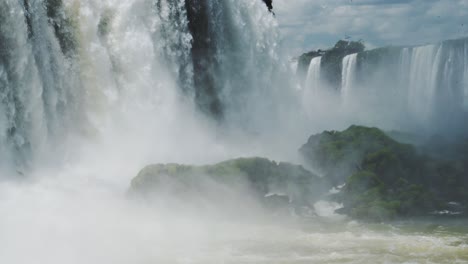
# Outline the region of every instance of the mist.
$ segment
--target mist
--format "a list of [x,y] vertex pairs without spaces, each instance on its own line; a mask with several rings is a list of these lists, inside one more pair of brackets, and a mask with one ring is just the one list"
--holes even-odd
[[303,103],[309,117],[320,122],[330,122],[330,129],[343,128],[335,123],[346,125],[357,124],[379,127],[387,131],[395,130],[429,137],[435,134],[450,137],[463,137],[466,132],[466,91],[467,68],[466,64],[467,42],[464,38],[456,40],[449,40],[437,44],[409,47],[387,47],[368,50],[344,56],[341,61],[334,62],[341,64],[341,71],[335,77],[340,79],[338,88],[327,79],[327,66],[330,62],[321,62],[321,56],[313,58],[310,62],[305,80],[298,80],[302,83]]
[[[393,77],[384,75],[388,68],[380,67],[366,85],[350,83],[343,95],[320,80],[320,68],[309,69],[308,81],[302,86],[283,51],[278,22],[262,1],[243,0],[211,1],[158,0],[102,1],[85,0],[31,1],[4,0],[0,5],[0,240],[0,262],[5,263],[224,263],[291,263],[344,261],[358,257],[365,263],[371,263],[381,250],[394,247],[399,256],[385,256],[390,262],[410,258],[417,241],[427,248],[438,247],[442,253],[435,259],[451,256],[464,257],[463,248],[449,246],[466,238],[450,237],[432,238],[422,234],[393,233],[386,225],[384,233],[370,230],[363,224],[333,212],[342,206],[332,201],[320,201],[310,205],[311,215],[299,215],[293,210],[271,210],[264,205],[264,196],[258,194],[240,174],[230,183],[221,183],[203,175],[192,175],[196,180],[191,191],[180,193],[170,179],[148,197],[131,193],[131,181],[147,165],[172,163],[194,165],[206,165],[241,157],[264,157],[279,162],[304,163],[298,150],[310,135],[328,129],[342,129],[352,124],[376,125],[386,129],[438,132],[441,125],[413,129],[412,122],[394,104],[402,99],[392,92],[391,100],[373,100],[387,98],[387,94],[368,92],[377,83],[389,83]],[[356,243],[363,247],[370,247],[370,254],[364,256],[356,250]],[[396,244],[389,235],[400,238]]]
[[[289,115],[295,106],[293,96],[279,104],[280,93],[289,94],[282,87],[290,77],[274,48],[277,35],[276,22],[260,1],[230,1],[222,6],[213,6],[209,8],[223,8],[233,20],[220,25],[238,30],[247,22],[249,30],[234,44],[223,43],[228,36],[219,31],[219,49],[231,49],[233,53],[249,48],[252,57],[238,63],[242,67],[251,65],[242,76],[226,76],[236,65],[229,65],[229,60],[239,60],[220,53],[218,59],[224,68],[216,75],[217,83],[223,82],[224,88],[219,97],[225,108],[223,121],[216,121],[200,109],[196,89],[187,77],[194,74],[189,61],[192,37],[185,17],[184,1],[157,1],[157,7],[150,1],[31,1],[24,5],[8,0],[0,4],[1,31],[2,41],[6,48],[0,70],[2,85],[8,92],[3,97],[16,98],[15,103],[2,103],[1,134],[2,173],[0,210],[3,216],[0,222],[0,260],[6,263],[157,263],[217,262],[236,254],[215,245],[221,241],[242,239],[252,233],[253,223],[270,222],[256,200],[245,190],[236,191],[207,182],[203,183],[205,198],[188,194],[178,201],[168,189],[151,202],[132,197],[128,193],[131,180],[145,165],[159,163],[207,164],[241,156],[268,156],[282,160],[295,159],[297,147],[304,136],[279,140],[281,135],[290,128],[277,123]],[[236,91],[240,99],[231,96],[230,89],[239,89],[238,81],[245,91]],[[285,80],[272,87],[273,78]],[[283,147],[296,140],[288,150]]]

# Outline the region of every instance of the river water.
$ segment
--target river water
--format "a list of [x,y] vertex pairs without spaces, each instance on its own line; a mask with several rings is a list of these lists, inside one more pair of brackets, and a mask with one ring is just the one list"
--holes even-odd
[[123,192],[108,182],[88,176],[73,182],[59,178],[39,180],[33,183],[0,183],[0,262],[20,264],[39,263],[57,264],[62,263],[115,264],[139,263],[143,264],[164,263],[379,263],[468,263],[468,219],[457,217],[452,218],[434,217],[385,223],[363,223],[332,213],[333,205],[323,201],[316,211],[322,216],[302,217],[286,214],[265,214],[246,199],[241,198],[227,210],[216,211],[207,203],[197,207],[189,201],[176,207],[167,206],[162,198],[157,205],[144,201],[131,199]]

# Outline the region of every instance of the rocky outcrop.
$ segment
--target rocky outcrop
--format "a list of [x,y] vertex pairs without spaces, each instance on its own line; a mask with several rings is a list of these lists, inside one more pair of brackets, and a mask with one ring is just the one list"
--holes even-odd
[[331,131],[326,131],[320,134],[311,136],[306,144],[301,147],[300,151],[306,161],[312,166],[318,169],[331,184],[336,186],[344,184],[341,192],[334,197],[345,206],[340,212],[357,218],[375,220],[383,220],[397,217],[428,214],[435,211],[445,210],[449,204],[455,202],[464,205],[468,203],[468,196],[466,188],[468,181],[467,173],[466,156],[459,154],[456,159],[448,160],[435,159],[421,153],[411,145],[397,142],[378,129],[359,126],[352,126],[343,132]]
[[273,0],[262,0],[267,6],[269,11],[271,12],[273,9]]
[[310,207],[327,189],[322,180],[301,166],[282,162],[278,163],[262,158],[240,158],[223,162],[213,165],[198,166],[175,164],[162,164],[150,165],[141,170],[131,183],[130,193],[150,197],[159,193],[169,192],[171,197],[177,197],[182,194],[192,196],[202,196],[215,190],[221,190],[225,188],[232,190],[246,190],[255,197],[268,208],[272,208],[290,206],[298,208],[303,207]]
[[78,22],[73,21],[72,17],[66,14],[65,11],[62,0],[46,0],[44,4],[49,20],[49,22],[53,27],[63,53],[67,56],[69,56],[76,52],[77,45],[76,32],[72,32],[76,28],[75,24]]

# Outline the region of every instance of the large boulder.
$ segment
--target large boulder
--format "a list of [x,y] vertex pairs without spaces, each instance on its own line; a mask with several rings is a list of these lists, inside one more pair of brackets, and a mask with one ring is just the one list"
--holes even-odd
[[[175,164],[162,164],[150,165],[141,170],[131,183],[130,193],[146,197],[157,196],[163,193],[169,194],[170,197],[179,197],[183,195],[185,200],[214,193],[223,195],[224,190],[246,192],[269,208],[289,204],[293,207],[311,207],[320,197],[326,189],[323,180],[300,166],[282,162],[278,163],[262,158],[241,158],[210,165],[199,166]],[[214,199],[222,197],[209,197]]]
[[468,200],[466,189],[468,182],[466,175],[466,166],[462,165],[463,156],[458,160],[438,160],[423,154],[416,150],[412,145],[400,143],[391,138],[379,129],[359,126],[352,126],[343,132],[331,131],[326,131],[320,134],[311,136],[306,144],[301,147],[300,151],[306,162],[323,174],[325,179],[335,186],[343,185],[342,190],[334,197],[345,206],[340,211],[356,218],[380,220],[403,216],[421,215],[443,209],[452,202],[466,204]]

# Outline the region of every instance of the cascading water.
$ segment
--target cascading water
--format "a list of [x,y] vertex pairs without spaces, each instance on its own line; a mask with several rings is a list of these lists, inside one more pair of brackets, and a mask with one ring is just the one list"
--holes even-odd
[[42,99],[44,90],[40,77],[40,72],[35,62],[35,56],[28,38],[28,27],[24,20],[24,11],[22,6],[15,1],[3,1],[0,5],[0,65],[1,117],[0,147],[2,158],[3,166],[10,163],[17,165],[27,159],[31,148],[40,146],[47,132],[47,120],[44,120],[46,108]]
[[[467,94],[468,81],[467,72],[468,58],[467,53],[468,39],[462,39],[445,41],[439,44],[411,47],[389,47],[372,50],[346,56],[342,59],[341,68],[341,87],[341,98],[345,112],[350,112],[348,107],[359,105],[360,111],[353,116],[364,116],[367,124],[409,129],[423,129],[430,133],[437,131],[446,130],[450,127],[458,127],[468,111]],[[308,83],[314,83],[313,76],[308,76]],[[329,66],[322,63],[322,72]],[[372,112],[372,116],[365,114]]]
[[320,69],[321,61],[321,57],[316,57],[311,60],[308,71],[305,84],[305,89],[310,90],[310,91],[312,95],[318,93],[316,92],[320,89],[321,83],[320,74],[321,70]]
[[[103,264],[154,263],[348,263],[356,258],[361,263],[375,263],[376,257],[390,263],[426,262],[453,263],[466,260],[466,226],[464,219],[450,229],[438,224],[438,234],[434,235],[434,223],[405,227],[381,224],[371,230],[364,224],[339,217],[331,212],[339,207],[334,203],[315,204],[319,216],[289,218],[288,211],[264,215],[252,200],[241,195],[232,195],[231,188],[219,188],[219,182],[209,182],[215,191],[208,201],[201,195],[185,196],[185,188],[164,194],[154,203],[147,203],[127,193],[131,179],[142,168],[151,163],[205,164],[241,156],[264,156],[278,160],[294,159],[298,147],[310,134],[312,126],[324,128],[309,120],[304,121],[293,100],[288,104],[292,88],[285,73],[290,66],[282,63],[277,50],[278,32],[275,20],[260,0],[1,0],[0,5],[0,178],[0,263],[28,264],[32,263]],[[440,62],[444,67],[437,75],[453,76],[437,80],[455,87],[448,97],[441,96],[438,88],[433,96],[435,106],[460,94],[454,78],[461,73],[452,67],[464,59],[464,92],[468,98],[468,44],[464,43],[464,57],[447,45],[441,52]],[[361,64],[359,56],[347,58],[344,75],[347,91],[353,94],[364,89],[356,89]],[[318,96],[312,112],[325,122],[338,103]],[[320,91],[323,72],[320,67],[325,59],[313,62],[309,81],[318,80]],[[412,48],[400,56],[409,69],[413,67]],[[218,199],[231,201],[234,207],[212,210]],[[276,202],[290,204],[281,194]],[[29,176],[15,182],[19,173]],[[257,170],[269,169],[259,162]],[[226,173],[239,173],[232,163],[232,170]],[[170,201],[181,199],[181,205]]]
[[342,81],[341,94],[344,104],[348,104],[350,102],[355,83],[356,74],[357,54],[350,54],[352,55],[348,55],[343,58],[342,69],[342,77],[341,75]]
[[410,113],[420,118],[424,121],[430,118],[432,108],[434,101],[437,73],[439,61],[441,55],[439,46],[425,46],[423,47],[414,48],[412,52],[410,72],[410,78],[408,88],[408,102]]
[[464,53],[463,53],[465,69],[464,70],[464,82],[463,80],[464,88],[464,108],[467,109],[468,109],[468,40],[466,43],[465,41]]
[[37,157],[49,155],[61,148],[66,149],[67,138],[96,137],[115,123],[122,123],[124,118],[130,120],[129,126],[134,126],[131,115],[142,116],[146,113],[177,112],[175,104],[190,109],[193,101],[202,111],[227,120],[248,120],[256,108],[269,112],[274,89],[269,85],[276,79],[281,80],[276,45],[277,38],[276,21],[261,1],[213,1],[209,0],[191,1],[180,0],[82,1],[53,0],[27,1],[6,0],[0,3],[0,86],[2,115],[0,119],[0,153],[2,162],[17,168],[25,165]]
[[412,115],[422,120],[424,124],[440,127],[453,127],[463,119],[464,114],[468,109],[463,105],[465,104],[464,91],[468,85],[464,71],[467,66],[467,54],[465,50],[468,40],[466,39],[447,41],[440,44],[413,48],[411,53],[408,89],[409,110]]

